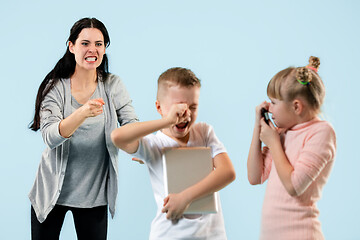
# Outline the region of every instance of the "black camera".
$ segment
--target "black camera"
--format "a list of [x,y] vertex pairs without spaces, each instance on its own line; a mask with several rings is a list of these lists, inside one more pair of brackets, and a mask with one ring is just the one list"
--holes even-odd
[[262,108],[261,110],[261,114],[264,119],[264,121],[265,121],[268,126],[269,124],[269,120],[270,120],[268,112],[265,108]]

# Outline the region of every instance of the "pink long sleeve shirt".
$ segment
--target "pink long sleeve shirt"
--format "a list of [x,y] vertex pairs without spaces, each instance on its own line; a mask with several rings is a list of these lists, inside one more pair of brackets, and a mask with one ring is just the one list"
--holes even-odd
[[320,198],[323,187],[327,181],[333,165],[336,148],[336,138],[335,133],[332,127],[328,122],[315,118],[314,120],[294,126],[293,128],[285,132],[281,137],[285,153],[294,170],[291,176],[292,183],[298,196],[291,197],[284,187],[278,175],[269,150],[265,147],[263,151],[264,161],[264,165],[262,177],[262,183],[268,180],[262,211],[262,223],[260,239],[265,240],[319,240],[324,239],[321,229],[321,225],[318,219],[319,213],[316,203]]

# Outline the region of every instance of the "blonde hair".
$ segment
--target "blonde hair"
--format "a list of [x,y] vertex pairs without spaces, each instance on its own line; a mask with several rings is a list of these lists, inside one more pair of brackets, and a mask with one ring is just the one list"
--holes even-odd
[[201,87],[201,82],[191,70],[189,69],[179,67],[175,67],[167,70],[160,75],[158,79],[158,86],[157,99],[159,99],[159,97],[160,93],[164,92],[164,90],[171,86],[175,86],[188,87],[188,88],[196,86],[197,87]]
[[289,102],[293,101],[296,97],[302,97],[306,101],[308,105],[315,113],[319,113],[325,96],[325,88],[323,82],[320,77],[317,73],[320,65],[320,61],[318,57],[311,56],[309,59],[309,64],[305,67],[297,67],[299,68],[291,67],[287,68],[277,73],[270,81],[267,88],[267,94],[269,97]]

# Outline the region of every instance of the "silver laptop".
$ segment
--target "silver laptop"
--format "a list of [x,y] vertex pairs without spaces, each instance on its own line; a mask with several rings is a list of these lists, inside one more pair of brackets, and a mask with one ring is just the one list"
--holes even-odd
[[[174,193],[178,193],[200,181],[213,171],[213,163],[211,153],[211,149],[207,147],[183,147],[179,148],[163,148],[163,164],[164,178],[165,194]],[[215,213],[218,211],[217,192],[203,197],[192,202],[184,214],[192,214]]]

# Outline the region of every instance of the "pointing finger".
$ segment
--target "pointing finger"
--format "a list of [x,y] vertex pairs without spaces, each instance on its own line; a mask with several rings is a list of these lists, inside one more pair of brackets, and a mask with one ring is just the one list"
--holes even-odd
[[92,99],[97,102],[101,105],[104,105],[105,103],[103,99],[102,98],[98,98],[96,99]]

